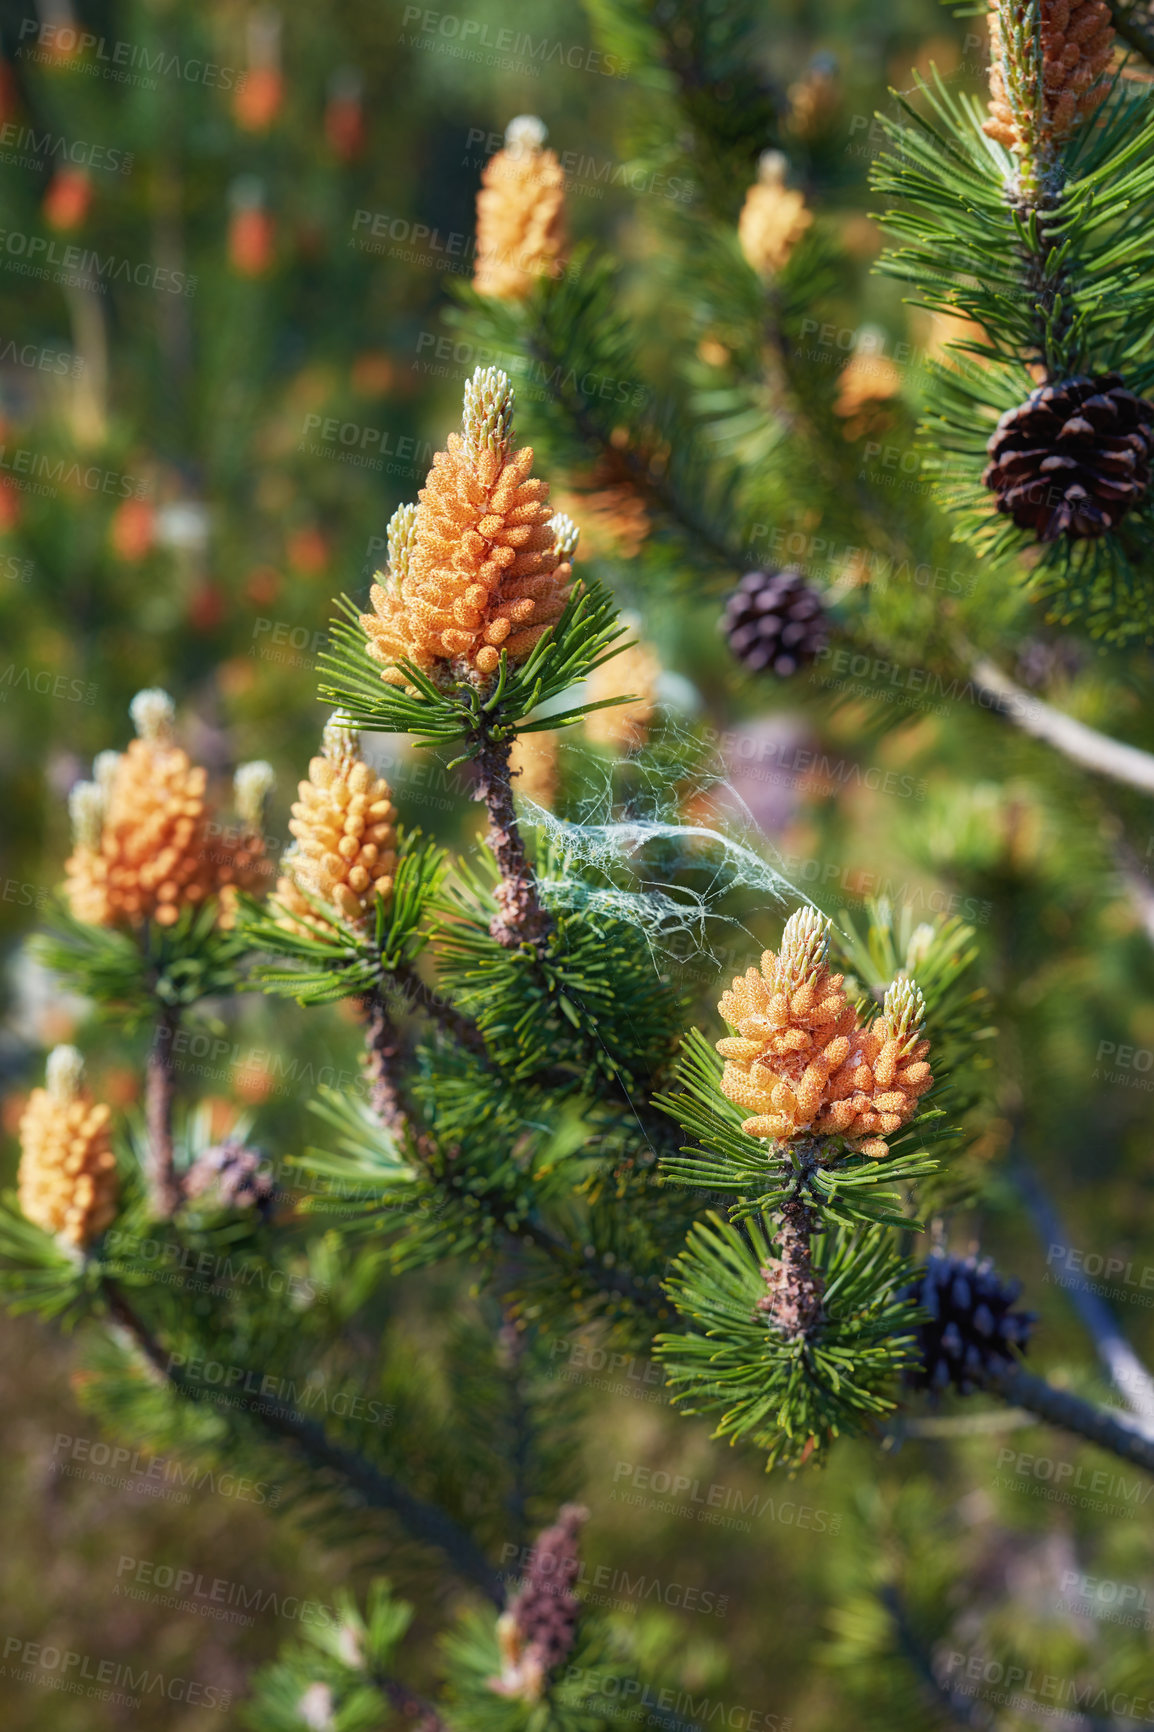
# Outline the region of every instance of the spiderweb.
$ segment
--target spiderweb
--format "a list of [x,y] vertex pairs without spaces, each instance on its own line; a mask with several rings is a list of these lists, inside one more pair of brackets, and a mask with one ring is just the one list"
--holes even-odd
[[655,741],[617,763],[596,762],[558,742],[563,774],[576,772],[578,787],[567,786],[568,817],[560,817],[528,797],[517,798],[521,826],[537,834],[542,896],[552,907],[580,911],[593,923],[599,918],[630,924],[644,935],[656,967],[695,964],[717,971],[736,956],[746,957],[755,937],[748,923],[766,910],[810,901],[780,870],[780,858],[727,776],[723,760],[676,720],[667,720]]

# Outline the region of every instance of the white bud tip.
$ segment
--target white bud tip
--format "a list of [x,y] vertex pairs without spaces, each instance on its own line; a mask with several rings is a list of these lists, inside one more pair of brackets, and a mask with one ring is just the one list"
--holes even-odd
[[82,1054],[75,1046],[61,1045],[51,1050],[46,1062],[46,1083],[49,1094],[58,1101],[65,1102],[74,1099],[80,1087],[84,1066]]
[[516,117],[510,121],[505,131],[505,146],[515,153],[539,150],[544,144],[548,136],[548,130],[544,122],[536,115],[524,114]]
[[823,962],[828,954],[830,932],[833,922],[818,910],[808,905],[797,910],[787,922],[783,932],[781,948],[783,956],[788,952],[791,956]]
[[263,824],[265,802],[275,787],[276,774],[271,764],[263,760],[256,760],[238,766],[233,779],[235,805],[238,815],[252,830],[259,830]]
[[114,750],[107,750],[97,754],[93,764],[93,775],[103,794],[108,796],[123,754]]
[[551,520],[550,526],[554,533],[558,552],[567,557],[571,557],[576,551],[580,534],[580,528],[567,513],[557,513]]
[[777,150],[768,150],[761,153],[758,162],[758,179],[763,185],[778,186],[784,185],[789,161],[782,152]]
[[103,824],[105,803],[103,789],[96,781],[81,781],[74,785],[68,796],[68,805],[74,840],[79,846],[96,847],[99,843]]
[[907,969],[913,970],[928,956],[936,935],[934,926],[929,923],[921,923],[912,933],[907,947],[906,962]]
[[341,1626],[337,1641],[338,1655],[351,1670],[364,1669],[365,1657],[360,1632],[353,1625],[346,1622]]
[[142,740],[160,742],[168,739],[171,735],[175,718],[175,706],[171,697],[165,692],[157,688],[150,688],[137,693],[129,707],[130,715],[138,735]]
[[359,751],[359,731],[345,712],[338,709],[332,712],[322,732],[322,749],[325,757],[335,761],[350,760],[356,757]]
[[397,507],[390,520],[387,528],[388,572],[390,576],[400,578],[406,575],[415,535],[416,523],[419,507],[411,502]]
[[297,1715],[312,1732],[331,1732],[335,1726],[334,1711],[335,1704],[332,1691],[328,1685],[322,1682],[316,1682],[308,1686],[297,1703]]
[[507,374],[499,369],[478,367],[464,389],[463,412],[463,430],[467,451],[474,456],[484,449],[507,451],[511,442],[515,394]]
[[913,977],[903,976],[895,980],[887,990],[883,1006],[884,1014],[898,1036],[916,1033],[924,1023],[926,1008],[923,994]]

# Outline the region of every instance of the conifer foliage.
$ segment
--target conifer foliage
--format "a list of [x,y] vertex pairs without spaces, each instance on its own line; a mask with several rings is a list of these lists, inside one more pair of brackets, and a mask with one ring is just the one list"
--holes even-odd
[[[952,1629],[950,1593],[928,1562],[908,1595],[904,1569],[932,1525],[914,1490],[874,1494],[869,1466],[934,1424],[1037,1421],[1154,1472],[1152,1434],[1088,1395],[1089,1375],[1044,1376],[1045,1336],[990,1257],[948,1247],[984,1208],[1006,1214],[1011,1172],[990,1159],[1017,1108],[990,1075],[998,1038],[975,925],[950,912],[919,920],[885,895],[831,916],[768,862],[726,812],[704,724],[676,721],[660,656],[661,616],[672,600],[726,611],[708,640],[734,682],[797,683],[798,701],[836,708],[818,673],[832,647],[896,671],[918,624],[937,670],[975,659],[950,609],[901,610],[865,550],[907,551],[908,521],[868,494],[852,446],[906,412],[861,376],[806,388],[800,324],[846,264],[819,213],[820,149],[802,177],[777,146],[821,136],[817,97],[790,121],[777,92],[745,63],[750,8],[596,0],[600,36],[647,65],[636,148],[696,164],[703,208],[661,219],[685,283],[672,298],[669,377],[610,408],[571,379],[640,373],[646,352],[613,259],[571,239],[563,170],[537,117],[518,115],[482,176],[474,283],[454,296],[453,323],[481,355],[417,496],[392,512],[384,570],[339,603],[316,694],[328,711],[316,755],[302,764],[283,857],[270,859],[263,821],[273,776],[263,760],[239,767],[224,841],[208,765],[194,764],[176,704],[151,687],[130,705],[137,738],[102,752],[69,801],[74,844],[39,956],[105,1020],[149,1039],[140,1112],[117,1114],[74,1047],[57,1047],[22,1116],[19,1182],[0,1214],[0,1288],[13,1308],[82,1328],[85,1400],[108,1429],[146,1449],[277,1479],[288,1512],[362,1548],[378,1571],[362,1605],[350,1594],[258,1676],[246,1712],[257,1732],[364,1732],[399,1715],[435,1732],[586,1732],[621,1720],[597,1679],[660,1687],[661,1661],[588,1600],[581,1570],[588,1529],[569,1391],[548,1376],[548,1343],[580,1336],[659,1364],[670,1403],[778,1478],[862,1462],[853,1580],[840,1583],[831,1660],[866,1697],[896,1655],[895,1715],[959,1707],[924,1653]],[[900,244],[879,267],[970,326],[933,366],[921,428],[928,471],[992,593],[1012,590],[1117,643],[1146,632],[1152,517],[1154,115],[1147,85],[1119,75],[1109,9],[1097,0],[995,0],[988,104],[960,96],[936,76],[905,99],[875,173]],[[287,1000],[309,1029],[335,1004],[356,1025],[360,1086],[320,1088],[298,1142],[266,1151],[248,1115],[214,1123],[176,1059],[182,1032],[214,1028],[241,993]],[[967,783],[971,806],[919,819],[926,859],[972,842],[975,877],[1012,906],[1021,873],[1044,853],[1015,799],[998,806]],[[869,534],[832,572],[750,565],[760,515],[794,501],[809,526],[846,497]],[[392,765],[403,751],[436,755],[473,802],[464,840],[423,832]],[[224,1404],[193,1366],[262,1366],[262,1400]],[[189,1305],[148,1251],[160,1233],[175,1258],[206,1258],[214,1273]],[[408,1648],[414,1617],[439,1632],[436,1672]],[[394,1591],[401,1566],[430,1587],[419,1609]],[[365,1388],[402,1414],[395,1426],[365,1418]],[[264,1302],[293,1285],[299,1306]]]

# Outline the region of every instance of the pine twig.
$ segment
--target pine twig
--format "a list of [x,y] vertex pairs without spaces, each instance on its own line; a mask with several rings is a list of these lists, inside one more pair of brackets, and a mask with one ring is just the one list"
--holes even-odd
[[651,465],[629,445],[621,448],[613,444],[605,427],[598,422],[578,390],[568,388],[563,360],[549,342],[547,333],[540,326],[529,338],[529,353],[539,362],[554,402],[567,416],[576,432],[587,445],[595,448],[625,475],[630,486],[685,537],[707,555],[709,562],[727,569],[742,569],[741,557],[692,512],[675,490],[654,474]]
[[1098,1407],[1071,1392],[1057,1389],[1043,1378],[1028,1372],[1019,1365],[1002,1372],[989,1372],[984,1379],[983,1386],[1012,1405],[1029,1411],[1048,1424],[1082,1438],[1154,1475],[1154,1435],[1115,1416],[1110,1410]]
[[175,1172],[173,1130],[173,1108],[175,1095],[174,1042],[179,1020],[177,1010],[163,1005],[159,1012],[153,1041],[147,1062],[145,1085],[145,1112],[147,1132],[147,1158],[146,1175],[154,1216],[159,1219],[170,1219],[176,1212],[183,1196]]
[[[491,1602],[502,1608],[505,1596],[499,1575],[470,1534],[442,1509],[412,1494],[404,1485],[353,1450],[330,1439],[322,1426],[284,1403],[263,1402],[248,1415],[256,1426],[297,1449],[314,1469],[331,1474],[363,1499],[366,1506],[396,1515],[411,1537],[442,1552],[457,1574],[480,1588]],[[204,1390],[184,1377],[120,1289],[107,1280],[103,1288],[112,1318],[125,1329],[164,1382],[185,1398],[195,1402],[210,1399]]]
[[977,1702],[949,1688],[935,1673],[931,1658],[913,1628],[903,1601],[895,1588],[889,1585],[879,1590],[879,1596],[889,1615],[900,1652],[917,1676],[934,1708],[954,1725],[977,1729],[989,1727],[992,1717],[980,1708]]
[[393,977],[411,1007],[424,1009],[446,1036],[486,1059],[489,1051],[478,1025],[423,979],[411,963],[402,963],[393,970]]
[[397,1085],[394,1079],[401,1050],[401,1043],[381,990],[378,986],[361,999],[366,1019],[366,1062],[370,1087],[370,1104],[381,1124],[399,1137],[406,1129],[406,1117]]
[[490,924],[490,935],[503,947],[514,949],[527,942],[540,951],[552,928],[552,922],[541,901],[536,875],[527,854],[514,807],[510,766],[511,738],[495,739],[487,726],[488,716],[483,710],[479,744],[475,757],[478,797],[486,803],[490,822],[487,842],[497,862],[501,878],[495,893],[499,911]]
[[[1120,1330],[1107,1305],[1089,1286],[1074,1285],[1065,1289],[1074,1308],[1092,1338],[1098,1354],[1117,1390],[1144,1425],[1154,1429],[1154,1381]],[[1038,1175],[1018,1149],[1014,1154],[1011,1171],[1041,1238],[1047,1246],[1047,1262],[1052,1251],[1067,1252],[1069,1240],[1055,1206]]]
[[1154,794],[1154,755],[1108,737],[1028,693],[986,657],[973,659],[970,670],[977,690],[992,700],[991,709],[1031,737],[1044,741],[1084,769]]

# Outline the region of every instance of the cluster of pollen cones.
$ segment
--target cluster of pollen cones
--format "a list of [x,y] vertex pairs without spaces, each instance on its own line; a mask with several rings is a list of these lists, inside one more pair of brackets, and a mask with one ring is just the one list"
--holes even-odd
[[759,966],[736,978],[719,1002],[720,1014],[738,1033],[717,1043],[725,1062],[721,1087],[726,1096],[751,1114],[742,1127],[750,1135],[785,1143],[802,1135],[842,1137],[854,1149],[877,1159],[889,1153],[885,1139],[914,1117],[919,1099],[932,1085],[928,1041],[920,1036],[925,1004],[913,981],[901,977],[890,989],[882,1015],[864,1026],[843,990],[843,976],[831,973],[827,962],[829,921],[806,907],[787,922],[779,953],[765,952]]
[[29,1221],[79,1249],[103,1232],[116,1215],[119,1191],[118,1174],[109,1134],[110,1107],[95,1102],[90,1093],[81,1086],[82,1060],[75,1047],[58,1047],[49,1055],[46,1087],[32,1090],[18,1128],[22,1152],[18,1178],[18,1193],[21,1210]]
[[240,823],[229,830],[216,822],[206,796],[207,771],[193,764],[173,738],[174,708],[166,693],[152,690],[138,693],[130,709],[138,734],[124,753],[104,752],[96,759],[93,781],[78,783],[69,798],[75,833],[74,849],[66,865],[66,894],[74,916],[91,924],[109,926],[153,921],[162,926],[173,926],[185,908],[220,896],[223,924],[231,922],[236,891],[265,887],[270,870],[261,834],[261,808],[274,778],[270,767],[262,762],[240,766],[235,784]]
[[542,148],[547,131],[537,116],[519,116],[506,128],[505,147],[493,156],[482,173],[482,188],[477,197],[475,288],[479,294],[506,301],[525,299],[540,277],[556,277],[564,266],[567,247],[564,172],[555,152]]
[[748,189],[739,220],[738,235],[742,251],[751,268],[763,276],[773,275],[784,267],[796,246],[813,223],[813,216],[806,206],[804,195],[786,184],[786,159],[779,151],[766,151],[760,159],[758,180]]
[[296,843],[284,858],[275,896],[283,912],[277,921],[289,930],[324,930],[329,924],[315,905],[316,898],[329,905],[355,925],[372,918],[377,896],[387,902],[393,893],[396,859],[395,809],[388,784],[361,759],[356,731],[344,724],[338,712],[325,729],[322,755],[312,758],[307,779],[300,781],[289,827]]
[[373,613],[361,616],[370,655],[384,666],[383,680],[401,687],[409,683],[399,663],[406,661],[429,676],[485,680],[497,670],[502,652],[513,666],[527,658],[545,630],[559,620],[570,594],[571,557],[577,532],[568,518],[550,513],[547,483],[532,477],[533,448],[512,449],[513,389],[504,373],[479,367],[466,388],[462,434],[450,435],[447,450],[436,454],[418,505],[400,507],[389,527],[389,574],[371,590]]

